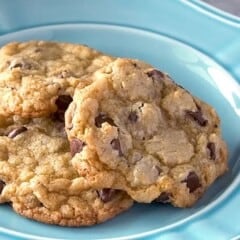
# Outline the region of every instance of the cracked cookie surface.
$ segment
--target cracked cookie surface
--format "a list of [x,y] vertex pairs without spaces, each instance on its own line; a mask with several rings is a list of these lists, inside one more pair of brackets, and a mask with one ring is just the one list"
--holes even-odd
[[55,224],[66,226],[79,226],[96,224],[107,220],[128,209],[132,205],[133,201],[125,192],[111,189],[90,189],[83,191],[83,187],[86,183],[85,178],[80,176],[71,164],[71,156],[70,149],[64,128],[64,123],[46,118],[38,118],[30,120],[25,120],[15,117],[10,120],[0,116],[0,203],[10,202],[17,213],[26,217],[46,223]]
[[16,115],[24,117],[40,117],[49,115],[57,110],[57,106],[56,102],[59,96],[72,96],[75,87],[80,84],[84,86],[88,83],[81,81],[82,76],[93,72],[97,69],[112,61],[113,58],[106,56],[99,52],[86,46],[82,45],[67,43],[40,41],[32,41],[28,42],[20,42],[10,43],[4,46],[0,50],[0,114],[5,116]]
[[212,107],[193,96],[186,90],[172,81],[168,75],[136,60],[118,59],[97,71],[90,80],[91,84],[82,89],[76,89],[73,100],[66,113],[66,130],[70,141],[73,164],[81,176],[85,176],[90,186],[96,188],[100,187],[121,189],[125,191],[136,201],[149,203],[153,201],[169,203],[179,207],[187,207],[195,203],[218,176],[222,175],[227,169],[227,148],[221,137],[220,122],[216,112]]

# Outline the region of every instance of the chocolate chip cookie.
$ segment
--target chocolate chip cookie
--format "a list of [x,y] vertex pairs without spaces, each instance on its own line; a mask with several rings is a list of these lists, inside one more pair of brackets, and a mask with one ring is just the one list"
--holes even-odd
[[210,106],[192,95],[186,90],[174,82],[168,75],[137,60],[118,59],[99,70],[87,81],[93,82],[83,89],[76,89],[73,100],[66,113],[66,128],[73,158],[72,163],[81,176],[85,176],[89,184],[94,188],[111,188],[125,190],[135,201],[148,203],[153,202],[168,202],[178,207],[187,207],[193,205],[203,194],[206,189],[221,175],[227,170],[227,148],[221,136],[220,121],[215,110]]
[[84,85],[88,83],[81,81],[82,76],[93,72],[97,69],[112,61],[112,57],[106,56],[99,52],[86,46],[68,43],[62,43],[42,41],[31,41],[29,42],[17,42],[8,44],[0,49],[0,114],[4,116],[17,115],[24,117],[38,117],[47,116],[52,113],[57,111],[58,106],[57,101],[59,97],[71,97],[77,84]]
[[7,119],[0,116],[0,203],[8,202],[12,204],[13,209],[18,213],[26,217],[46,223],[70,226],[75,226],[90,225],[102,222],[115,216],[128,208],[132,205],[133,201],[125,192],[119,190],[107,189],[90,189],[87,185],[86,179],[78,174],[71,164],[71,156],[69,144],[64,128],[64,124],[60,121],[54,121],[49,118],[39,118],[28,120],[15,117]]

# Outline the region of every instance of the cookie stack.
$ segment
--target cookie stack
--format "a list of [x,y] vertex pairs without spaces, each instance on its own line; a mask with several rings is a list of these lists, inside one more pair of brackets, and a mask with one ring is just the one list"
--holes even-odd
[[222,175],[227,169],[227,148],[221,137],[220,121],[214,109],[191,94],[172,80],[168,75],[138,60],[114,58],[82,45],[39,41],[21,43],[10,43],[0,49],[0,203],[11,203],[14,210],[23,216],[46,223],[68,226],[92,225],[105,221],[130,208],[134,201],[144,203],[158,202],[171,204],[178,207],[188,207],[193,205],[218,176]]

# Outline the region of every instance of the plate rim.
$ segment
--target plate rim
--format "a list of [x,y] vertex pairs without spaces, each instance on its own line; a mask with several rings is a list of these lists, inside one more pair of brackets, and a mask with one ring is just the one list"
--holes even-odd
[[[166,34],[144,29],[145,28],[140,28],[133,26],[127,26],[115,24],[90,23],[75,23],[57,24],[53,24],[33,27],[20,30],[5,34],[0,36],[0,41],[2,37],[3,38],[20,33],[25,32],[31,31],[39,28],[42,29],[53,28],[57,27],[61,28],[63,26],[74,27],[78,25],[84,25],[88,27],[90,26],[94,27],[95,25],[100,26],[118,28],[141,32],[146,34],[155,35],[161,37],[177,44],[184,45],[184,47],[187,47],[215,63],[227,74],[229,75],[234,82],[239,85],[239,83],[231,73],[232,72],[224,68],[224,66],[206,53],[201,51],[190,44],[182,41],[171,36],[166,35]],[[178,221],[177,222],[164,227],[161,229],[157,229],[138,234],[135,234],[122,237],[110,238],[115,239],[121,240],[126,239],[132,239],[151,236],[180,226],[185,223],[191,220],[196,221],[197,217],[201,216],[207,212],[216,208],[219,204],[236,190],[240,182],[240,173],[236,175],[236,176],[229,186],[215,199],[202,209],[201,209],[192,215]],[[11,234],[17,237],[17,233],[19,237],[28,237],[28,239],[36,239],[43,240],[41,239],[52,240],[56,240],[60,238],[52,238],[40,237],[35,235],[22,233],[17,232],[13,230],[10,230]],[[9,234],[9,231],[3,231],[3,233]],[[0,225],[0,231],[2,228]]]

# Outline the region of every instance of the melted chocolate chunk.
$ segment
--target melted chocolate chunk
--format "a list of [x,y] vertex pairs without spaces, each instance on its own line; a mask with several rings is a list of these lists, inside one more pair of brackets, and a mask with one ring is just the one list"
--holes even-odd
[[21,126],[17,128],[12,130],[12,131],[9,132],[7,136],[10,138],[14,138],[18,135],[28,130],[27,129],[27,128],[23,126]]
[[164,78],[164,74],[160,71],[156,69],[153,70],[149,72],[147,72],[147,76],[152,78],[154,80],[162,80]]
[[169,203],[170,201],[170,197],[173,195],[170,193],[166,192],[162,192],[159,197],[154,200],[154,202],[163,203]]
[[119,152],[119,156],[123,156],[123,152],[122,152],[120,143],[119,139],[114,139],[111,141],[111,145],[113,149],[118,151]]
[[189,192],[191,193],[195,191],[197,188],[201,187],[201,184],[199,178],[195,172],[193,171],[189,172],[189,173],[186,179],[181,182],[186,183],[187,187],[189,188]]
[[1,179],[0,182],[0,194],[1,194],[5,186],[5,181],[4,183]]
[[188,110],[186,110],[186,114],[199,124],[199,125],[203,127],[207,125],[208,121],[209,120],[204,119],[202,112],[199,106],[197,106],[197,110],[195,112]]
[[216,150],[215,143],[211,142],[210,141],[207,145],[207,147],[210,153],[210,157],[212,160],[216,160]]
[[86,144],[82,141],[78,139],[75,138],[71,140],[70,143],[70,149],[72,157],[76,156],[74,155],[81,152],[83,148]]
[[138,116],[136,111],[132,111],[132,113],[131,111],[128,117],[128,120],[133,123],[136,123],[138,119]]
[[113,126],[116,126],[112,118],[108,117],[106,114],[102,113],[100,113],[95,119],[95,124],[97,128],[101,128],[102,124],[105,122],[106,122]]
[[58,120],[59,121],[64,122],[64,118],[65,112],[69,105],[72,101],[72,97],[68,95],[60,95],[57,99],[55,103],[57,106],[57,110],[53,115],[54,120]]
[[114,196],[119,190],[118,190],[107,188],[99,190],[98,189],[97,193],[99,197],[104,203],[108,202],[112,200]]

